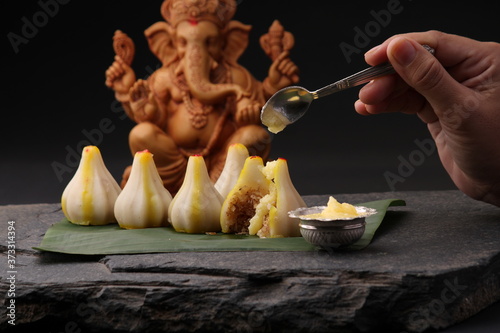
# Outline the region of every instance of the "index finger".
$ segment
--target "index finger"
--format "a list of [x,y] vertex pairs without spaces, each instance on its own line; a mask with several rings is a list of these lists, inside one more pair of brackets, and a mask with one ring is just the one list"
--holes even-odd
[[477,41],[464,37],[432,30],[434,31],[408,33],[392,36],[381,44],[373,48],[366,53],[365,54],[365,61],[372,66],[388,61],[387,52],[387,47],[391,41],[398,37],[404,37],[412,39],[422,45],[428,45],[435,50],[434,55],[444,67],[450,67],[458,64],[468,57],[469,50],[474,48]]

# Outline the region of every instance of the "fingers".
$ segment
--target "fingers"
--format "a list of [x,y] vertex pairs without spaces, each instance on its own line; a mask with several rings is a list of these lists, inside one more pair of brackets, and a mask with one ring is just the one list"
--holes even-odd
[[149,101],[152,101],[153,95],[150,90],[149,85],[147,80],[139,79],[133,85],[130,89],[129,93],[131,101],[135,101],[134,102],[142,100],[145,103]]
[[424,45],[428,45],[436,50],[437,41],[438,37],[434,36],[434,32],[427,32],[425,33],[411,33],[392,36],[381,44],[376,46],[365,53],[365,61],[372,66],[378,65],[378,64],[389,61],[387,50],[388,46],[394,39],[403,37],[416,40],[419,44]]
[[113,82],[119,75],[119,68],[117,64],[115,63],[114,63],[105,71],[106,80],[105,82],[106,86],[111,87],[113,83]]
[[105,71],[106,80],[105,82],[106,86],[111,87],[115,79],[125,74],[125,70],[124,65],[126,65],[123,61],[120,56],[115,56],[115,60],[111,66]]
[[269,72],[272,72],[279,71],[279,67],[281,64],[283,59],[287,58],[289,56],[289,52],[288,51],[284,51],[286,52],[283,52],[274,60],[269,69]]
[[289,57],[290,53],[289,51],[284,51],[272,62],[275,63],[279,63],[284,59]]
[[147,85],[145,85],[145,81],[141,79],[138,79],[131,88],[129,94],[130,92],[130,97],[132,101],[138,101],[138,100],[147,98],[148,93],[147,89]]
[[236,121],[240,124],[256,124],[260,123],[260,116],[261,106],[257,103],[253,103],[251,104],[246,106],[237,113]]
[[255,103],[254,103],[248,107],[247,112],[245,112],[244,121],[246,123],[251,124],[255,124],[260,123],[260,114],[261,108],[259,104]]
[[398,95],[393,94],[387,98],[375,104],[368,104],[360,99],[355,102],[354,107],[357,112],[362,115],[370,115],[384,113],[391,113],[398,112],[408,114],[415,114],[425,123],[432,123],[439,119],[433,108],[424,97],[414,90],[410,88]]
[[290,54],[290,52],[288,51],[284,51],[275,59],[271,67],[274,70],[276,70],[283,74],[291,77],[292,76],[297,74],[299,70],[298,71],[298,66],[289,58]]
[[[387,77],[375,80],[360,90],[360,100],[355,103],[355,108],[358,113],[365,115],[386,112],[416,113],[426,123],[434,122],[440,117],[446,116],[446,113],[454,103],[461,103],[472,92],[459,82],[464,79],[463,63],[470,62],[470,50],[478,49],[478,42],[460,36],[450,35],[435,31],[422,33],[415,33],[393,36],[383,43],[367,52],[364,59],[371,65],[375,65],[389,61],[396,70],[398,79],[394,80]],[[420,45],[427,44],[435,49],[435,56],[431,54]],[[444,67],[456,69],[448,72]]]
[[409,86],[397,75],[390,75],[375,80],[366,85],[360,90],[359,95],[360,99],[356,101],[354,106],[356,111],[362,115],[369,115],[373,114],[397,112],[412,114],[416,114],[426,123],[434,122],[438,119],[432,108],[427,102],[425,98]]
[[[373,105],[378,104],[385,100],[390,96],[396,94],[396,86],[399,85],[399,90],[404,89],[402,86],[402,82],[397,82],[398,80],[397,76],[393,75],[389,75],[384,77],[379,78],[363,86],[359,92],[359,97],[364,103]],[[406,89],[408,87],[405,85]]]
[[277,67],[279,71],[285,75],[290,76],[294,74],[298,71],[298,68],[293,61],[292,62],[290,58],[284,60],[279,63],[278,67]]
[[365,53],[365,61],[369,64],[373,66],[389,60],[387,53],[387,48],[392,41],[398,38],[405,38],[413,40],[422,45],[428,45],[434,49],[435,51],[434,55],[444,67],[450,67],[461,63],[464,59],[468,57],[470,50],[476,48],[478,44],[477,41],[464,37],[451,34],[448,34],[437,31],[428,31],[426,32],[420,32],[403,34],[392,36],[381,44],[373,48]]
[[[421,109],[424,99],[423,97],[414,94],[414,91],[397,75],[389,75],[374,80],[363,87],[359,92],[359,98],[358,105],[361,107],[365,114],[388,113],[392,112],[415,113],[422,111]],[[361,104],[365,104],[367,106],[362,106]]]
[[425,98],[439,116],[443,115],[444,110],[448,109],[451,103],[461,101],[464,95],[468,93],[467,89],[449,75],[440,62],[416,41],[405,37],[397,37],[390,41],[387,47],[387,53],[389,60],[401,78],[410,86]]

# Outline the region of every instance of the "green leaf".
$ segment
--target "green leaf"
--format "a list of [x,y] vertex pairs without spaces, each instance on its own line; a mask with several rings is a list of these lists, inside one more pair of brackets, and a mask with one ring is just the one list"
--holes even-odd
[[[39,247],[33,248],[38,250],[71,254],[95,255],[118,254],[131,254],[165,252],[214,251],[312,251],[316,249],[313,245],[309,244],[301,237],[279,238],[272,238],[262,239],[256,236],[225,234],[219,233],[215,235],[178,233],[171,228],[156,228],[125,230],[120,228],[117,224],[101,226],[83,226],[70,223],[67,219],[63,219],[48,229]],[[376,230],[382,221],[389,206],[400,206],[405,204],[403,200],[389,199],[359,204],[368,207],[377,209],[378,213],[366,219],[367,223],[365,234],[358,242],[349,247],[356,250],[364,248],[370,243]]]
[[364,219],[366,222],[365,231],[363,235],[360,240],[353,244],[347,248],[354,250],[359,250],[364,248],[370,244],[373,238],[376,231],[382,222],[385,216],[388,207],[393,206],[405,206],[406,204],[404,200],[396,199],[388,199],[384,200],[374,201],[370,202],[361,204],[358,205],[376,209],[377,213]]

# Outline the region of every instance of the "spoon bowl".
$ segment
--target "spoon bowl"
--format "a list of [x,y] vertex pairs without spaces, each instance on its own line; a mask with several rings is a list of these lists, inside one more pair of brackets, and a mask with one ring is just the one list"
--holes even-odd
[[262,123],[266,125],[272,133],[277,133],[282,130],[288,125],[295,122],[306,113],[312,101],[316,98],[314,94],[303,87],[297,86],[291,86],[282,89],[275,93],[266,103],[262,109],[261,116]]

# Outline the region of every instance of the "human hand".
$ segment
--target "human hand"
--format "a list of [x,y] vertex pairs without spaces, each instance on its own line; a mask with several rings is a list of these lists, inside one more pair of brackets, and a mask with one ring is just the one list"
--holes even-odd
[[[458,188],[471,197],[500,206],[500,43],[481,42],[455,35],[434,31],[420,33],[411,33],[392,37],[365,54],[365,59],[369,65],[376,65],[385,61],[391,62],[398,75],[391,75],[374,80],[362,88],[359,93],[359,99],[355,104],[356,111],[363,115],[376,114],[386,112],[400,112],[418,115],[422,121],[428,124],[428,128],[435,141],[442,164]],[[435,49],[434,56],[423,48],[421,44],[427,44]]]

